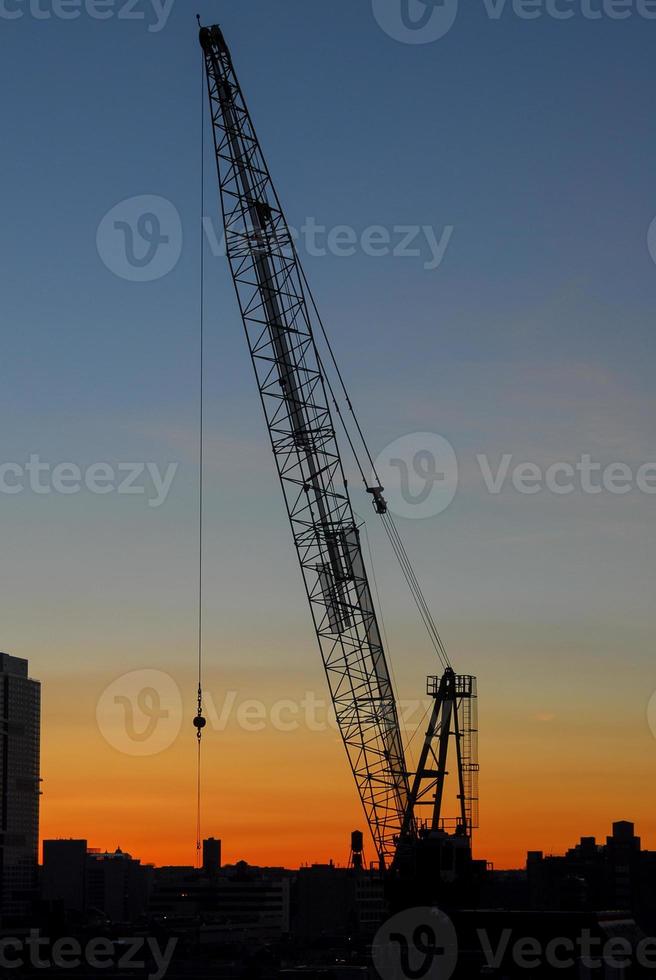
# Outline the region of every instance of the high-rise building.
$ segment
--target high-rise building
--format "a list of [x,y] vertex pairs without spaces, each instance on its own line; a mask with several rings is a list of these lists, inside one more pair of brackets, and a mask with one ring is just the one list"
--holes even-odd
[[203,840],[202,851],[202,863],[204,874],[211,875],[217,874],[221,866],[221,840],[211,837]]
[[93,849],[88,851],[86,881],[87,911],[95,910],[100,911],[112,922],[124,922],[133,921],[145,912],[149,900],[153,867],[143,864],[118,848],[113,852],[103,852]]
[[118,848],[112,852],[89,848],[86,840],[61,839],[43,841],[43,864],[41,880],[41,897],[55,912],[58,906],[59,911],[74,921],[81,917],[102,915],[113,922],[133,921],[146,911],[150,893],[153,868],[140,862]]
[[87,841],[82,839],[59,839],[43,841],[43,863],[41,879],[41,897],[46,902],[60,903],[64,912],[83,914],[86,910]]
[[640,838],[635,835],[633,822],[618,821],[613,824],[613,834],[607,837],[605,845],[598,843],[594,837],[583,837],[580,842],[563,856],[546,856],[541,852],[529,852],[527,866],[528,899],[531,908],[544,910],[569,909],[604,911],[617,910],[634,913],[638,923],[647,935],[653,935],[656,928],[656,852],[642,850]]
[[0,708],[2,719],[0,734],[0,921],[2,925],[27,919],[35,896],[38,855],[40,778],[40,684],[28,677],[28,664],[26,660],[0,653]]

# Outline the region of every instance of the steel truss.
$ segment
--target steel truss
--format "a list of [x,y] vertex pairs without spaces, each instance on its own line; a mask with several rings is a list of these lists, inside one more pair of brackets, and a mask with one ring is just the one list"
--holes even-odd
[[220,28],[201,28],[200,39],[205,59],[210,109],[229,262],[291,526],[338,723],[379,859],[383,867],[391,863],[401,831],[415,820],[408,811],[409,788],[395,700],[338,447],[301,272],[293,241],[250,117]]
[[[478,806],[477,685],[476,678],[470,675],[457,675],[449,668],[442,677],[429,677],[427,681],[427,693],[435,699],[424,742],[410,791],[407,818],[402,831],[400,848],[418,832],[446,831],[471,840],[472,832],[478,825]],[[456,762],[458,813],[456,817],[444,817],[444,795],[451,739],[455,752]],[[409,821],[420,807],[428,807],[430,816],[424,821],[419,821],[416,830]]]

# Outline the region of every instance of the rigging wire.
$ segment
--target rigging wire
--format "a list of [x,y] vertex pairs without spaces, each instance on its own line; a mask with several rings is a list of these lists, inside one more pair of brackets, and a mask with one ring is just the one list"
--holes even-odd
[[[386,649],[390,650],[390,645],[382,609],[380,594],[376,576],[373,549],[369,535],[367,523],[356,513],[358,519],[363,529],[371,568],[377,605],[380,612],[380,617]],[[405,744],[405,751],[406,759],[414,757],[413,744],[418,734],[422,729],[427,717],[433,706],[429,700],[416,728]],[[393,663],[390,664],[394,686],[398,691],[398,686],[393,669]],[[412,768],[416,770],[418,760],[415,760],[414,766],[411,761]],[[403,718],[398,721],[403,725]]]
[[[442,665],[446,670],[452,666],[436,624],[400,534],[389,512],[382,512],[381,517],[384,528],[432,644]],[[318,322],[344,397],[366,455],[372,474],[380,487],[381,481],[362,429],[349,395],[331,343],[311,287],[297,251],[294,244],[294,249],[303,283]],[[320,352],[316,350],[318,364],[324,379],[365,487],[370,492],[369,482],[366,477],[365,471],[337,399],[333,385],[324,365]]]
[[370,567],[372,570],[372,575],[375,595],[380,617],[382,630],[386,648],[390,647],[382,606],[375,568],[373,550],[366,521],[364,520],[356,513],[356,517],[360,520],[363,530],[369,558]]
[[[432,702],[428,702],[421,719],[418,724],[415,730],[410,737],[405,746],[407,754],[409,752],[418,733],[422,731],[422,727],[427,717],[432,710],[434,706]],[[416,761],[413,768],[417,769]]]
[[[324,366],[315,340],[313,345],[319,368],[343,427],[348,442],[360,472],[366,490],[373,494],[377,511],[383,516],[387,514],[389,521],[383,523],[396,557],[400,564],[414,600],[419,609],[430,639],[440,660],[445,668],[450,668],[450,663],[436,625],[404,545],[381,497],[382,492],[381,481],[358,418],[353,406],[342,374],[295,242],[290,236],[291,247],[301,279],[301,285],[309,299],[321,331],[343,394],[372,473],[379,486],[375,488],[370,487],[353,440],[338,403],[333,386]],[[282,215],[282,207],[274,188],[273,192],[278,207]]]
[[451,667],[444,647],[421,589],[417,582],[415,574],[399,538],[394,524],[388,519],[388,515],[383,515],[382,519],[384,527],[391,545],[421,618],[439,659],[445,669]]
[[[380,594],[375,569],[373,550],[368,530],[367,523],[356,513],[363,529],[373,578],[376,600],[380,615],[381,622],[386,649],[389,650],[390,646],[383,614]],[[429,701],[416,728],[405,744],[406,760],[409,756],[415,755],[411,751],[416,737],[422,728],[430,711],[432,710],[432,702]],[[391,666],[394,685],[398,691],[398,686]],[[401,724],[404,719],[399,719]],[[416,764],[412,767],[416,769]]]
[[[354,512],[363,530],[369,558],[369,565],[373,581],[375,598],[384,641],[384,648],[389,651],[390,649],[390,644],[386,626],[376,573],[376,567],[367,524],[356,512]],[[392,679],[394,690],[398,692],[399,687],[395,673],[393,660],[390,656],[388,664]]]
[[199,485],[198,496],[198,610],[197,665],[198,671],[197,712],[193,724],[196,729],[197,743],[196,852],[196,865],[201,866],[201,841],[202,837],[201,818],[202,763],[201,756],[202,731],[206,724],[206,720],[203,716],[203,692],[202,688],[203,670],[203,581],[204,481],[204,235],[203,223],[204,209],[204,167],[205,145],[204,133],[205,113],[205,65],[203,57],[201,63],[201,88],[200,181],[200,254],[199,307],[199,437],[198,472]]
[[[352,417],[364,449],[373,474],[380,483],[373,458],[370,452],[362,429],[349,396],[348,391],[336,358],[322,317],[294,242],[292,243],[303,282],[317,319],[333,365],[336,373],[350,413]],[[365,478],[365,486],[367,482]]]
[[407,569],[413,593],[425,616],[425,621],[430,635],[443,660],[444,666],[450,667],[449,659],[444,645],[425,597],[398,530],[391,515],[387,512],[382,518],[391,541],[398,550],[401,560]]
[[[399,533],[390,515],[386,513],[381,515],[382,523],[409,589],[417,607],[432,644],[444,669],[450,668],[449,659],[426,600]],[[365,473],[339,405],[330,379],[327,375],[320,355],[317,350],[318,362],[337,414],[354,457],[365,487],[367,483]],[[372,555],[370,554],[370,567],[375,577]],[[379,595],[377,598],[378,609],[382,617],[382,612]]]

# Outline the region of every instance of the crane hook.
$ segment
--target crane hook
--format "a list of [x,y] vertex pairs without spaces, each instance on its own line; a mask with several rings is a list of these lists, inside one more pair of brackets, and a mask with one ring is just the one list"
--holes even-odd
[[202,690],[199,684],[198,693],[198,697],[197,714],[193,720],[193,724],[197,731],[197,738],[200,743],[202,735],[202,731],[206,724],[206,720],[203,716],[202,709]]

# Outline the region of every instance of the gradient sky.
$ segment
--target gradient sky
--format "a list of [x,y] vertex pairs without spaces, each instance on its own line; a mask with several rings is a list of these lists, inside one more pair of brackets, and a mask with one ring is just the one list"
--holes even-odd
[[[646,245],[656,212],[653,59],[656,20],[522,20],[508,11],[496,22],[468,0],[448,36],[428,45],[403,45],[380,30],[368,0],[176,2],[163,30],[149,33],[144,20],[0,18],[0,60],[3,97],[2,334],[2,462],[22,463],[33,453],[52,463],[178,462],[179,471],[165,505],[150,509],[141,496],[2,494],[2,649],[25,658],[43,685],[43,836],[81,836],[162,864],[193,861],[197,471],[198,245],[201,66],[194,15],[221,21],[291,225],[426,225],[455,228],[442,266],[427,271],[423,258],[310,256],[305,263],[374,451],[411,432],[439,432],[457,449],[461,480],[456,500],[437,518],[399,522],[457,669],[479,675],[482,777],[477,854],[503,866],[521,863],[527,849],[561,850],[584,834],[605,835],[613,819],[633,819],[646,842],[656,848],[656,742],[646,718],[654,689],[654,498],[635,491],[625,495],[487,493],[475,455],[541,464],[582,457],[637,466],[654,458],[656,266]],[[207,584],[206,689],[217,706],[227,695],[264,702],[327,695],[225,261],[207,253]],[[348,832],[363,821],[335,731],[245,731],[234,718],[205,736],[205,833],[223,837],[225,859],[288,864],[348,857]],[[106,686],[127,671],[155,668],[172,675],[184,698],[184,726],[173,746],[150,758],[122,754],[108,744],[96,722],[96,704]],[[113,275],[99,258],[95,236],[102,217],[119,201],[146,193],[169,199],[182,217],[182,258],[170,274],[154,282],[130,282]],[[354,488],[354,508],[367,519],[399,696],[422,698],[425,674],[438,671],[366,498]],[[206,212],[217,214],[216,186],[208,167]]]

